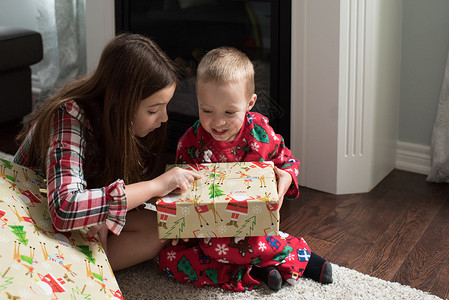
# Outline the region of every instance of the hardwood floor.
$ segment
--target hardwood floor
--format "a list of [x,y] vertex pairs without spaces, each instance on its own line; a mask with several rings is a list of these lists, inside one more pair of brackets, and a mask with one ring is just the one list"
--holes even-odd
[[426,182],[426,176],[409,172],[394,170],[376,187],[370,193],[343,195],[336,196],[302,187],[300,197],[293,201],[285,201],[281,210],[281,229],[291,234],[304,237],[313,251],[340,266],[344,266],[381,279],[398,282],[430,293],[443,298],[449,298],[449,183],[438,184]]
[[[281,230],[297,236],[303,236],[313,251],[338,265],[353,269],[365,274],[386,280],[398,282],[428,292],[444,299],[449,297],[449,183],[438,184],[426,182],[426,176],[409,172],[394,170],[376,187],[370,193],[342,195],[337,196],[302,187],[300,197],[293,201],[284,201],[281,211]],[[17,148],[14,138],[21,125],[15,122],[1,126],[0,135],[0,151],[14,154]]]

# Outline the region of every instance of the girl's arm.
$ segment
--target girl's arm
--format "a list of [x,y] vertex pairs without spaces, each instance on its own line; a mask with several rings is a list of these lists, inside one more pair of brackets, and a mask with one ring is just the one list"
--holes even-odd
[[54,114],[50,135],[49,148],[47,154],[47,163],[46,175],[48,186],[48,194],[49,208],[54,227],[60,231],[69,231],[106,222],[106,226],[115,234],[119,234],[125,223],[125,218],[127,207],[123,181],[118,180],[103,188],[87,189],[87,182],[85,181],[83,168],[85,151],[85,144],[84,133],[82,129],[83,115],[79,108],[74,101],[68,101]]

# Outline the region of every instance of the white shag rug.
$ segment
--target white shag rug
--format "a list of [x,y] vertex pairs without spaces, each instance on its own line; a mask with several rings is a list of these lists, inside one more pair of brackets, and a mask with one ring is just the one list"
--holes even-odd
[[181,284],[158,271],[155,259],[118,272],[115,275],[125,299],[193,299],[197,300],[204,299],[271,299],[296,300],[303,299],[307,300],[322,299],[377,299],[442,299],[435,296],[404,285],[375,278],[347,268],[332,264],[334,283],[329,285],[323,285],[309,279],[300,279],[294,287],[286,283],[280,291],[272,292],[266,285],[262,285],[259,289],[242,293],[225,291],[214,287],[208,287],[198,288],[192,284]]
[[[347,268],[332,264],[334,283],[329,285],[323,285],[309,279],[300,279],[296,285],[292,286],[286,283],[280,291],[273,292],[264,284],[257,290],[242,293],[225,291],[214,287],[208,287],[198,288],[192,284],[181,284],[158,271],[156,260],[152,260],[115,273],[116,278],[125,299],[139,300],[144,299],[192,299],[196,300],[209,299],[279,299],[288,300],[343,299],[361,299],[366,300],[377,299],[442,299],[433,295],[395,282],[391,282],[372,277]],[[0,151],[0,158],[12,160],[13,156]]]

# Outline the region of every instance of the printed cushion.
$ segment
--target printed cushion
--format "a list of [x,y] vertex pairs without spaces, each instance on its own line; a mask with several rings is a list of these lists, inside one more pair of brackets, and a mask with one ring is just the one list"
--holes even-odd
[[123,299],[122,295],[103,248],[97,239],[86,237],[86,230],[67,232],[57,232],[53,227],[49,213],[46,195],[40,193],[40,189],[45,188],[44,179],[30,169],[10,162],[0,158],[0,299]]

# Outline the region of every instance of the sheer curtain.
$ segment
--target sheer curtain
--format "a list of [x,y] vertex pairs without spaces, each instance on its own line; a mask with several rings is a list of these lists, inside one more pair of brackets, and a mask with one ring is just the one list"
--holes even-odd
[[449,52],[446,64],[444,79],[442,85],[435,123],[434,124],[431,142],[431,171],[427,178],[428,181],[433,182],[445,182],[449,181]]
[[85,0],[40,0],[36,2],[37,18],[37,30],[41,33],[44,47],[44,57],[41,62],[33,66],[33,73],[39,77],[41,91],[39,98],[34,105],[36,108],[49,95],[54,88],[59,88],[71,79],[78,76],[86,73],[86,59]]

